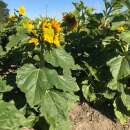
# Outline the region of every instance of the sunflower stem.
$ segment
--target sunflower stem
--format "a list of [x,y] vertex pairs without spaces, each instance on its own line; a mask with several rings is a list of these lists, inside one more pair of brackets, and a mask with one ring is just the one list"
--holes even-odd
[[44,53],[44,48],[42,43],[40,41],[40,66],[43,67],[45,66]]

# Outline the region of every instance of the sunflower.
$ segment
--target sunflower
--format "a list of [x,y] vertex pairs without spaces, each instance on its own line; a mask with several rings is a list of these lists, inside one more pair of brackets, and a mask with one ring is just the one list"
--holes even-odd
[[120,33],[124,32],[125,30],[126,29],[122,26],[121,26],[117,28],[117,32]]
[[43,40],[49,42],[49,43],[53,43],[53,40],[54,32],[51,26],[51,23],[48,21],[43,21],[41,26],[43,34],[42,35]]
[[29,41],[29,43],[36,45],[38,45],[38,39],[36,38],[31,38]]
[[47,42],[56,46],[59,46],[60,44],[60,37],[59,39],[60,35],[59,34],[61,30],[59,22],[58,22],[55,20],[50,20],[48,21],[43,21],[41,25],[42,33],[42,38],[44,41],[48,41]]
[[18,12],[20,16],[24,16],[25,14],[25,10],[24,6],[21,6],[18,8]]
[[78,24],[77,25],[77,21],[75,15],[71,13],[69,13],[65,15],[64,14],[63,19],[64,23],[69,27],[67,28],[71,31],[74,31],[76,28]]

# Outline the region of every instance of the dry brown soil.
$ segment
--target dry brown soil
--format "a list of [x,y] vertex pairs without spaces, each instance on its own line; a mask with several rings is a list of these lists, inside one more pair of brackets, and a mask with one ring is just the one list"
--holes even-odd
[[76,104],[73,110],[70,114],[70,118],[73,123],[73,130],[130,130],[130,123],[124,125],[124,126],[122,125],[118,122],[113,121],[109,118],[106,116],[102,114],[97,110],[91,107],[86,103],[81,104],[83,105],[77,104]]

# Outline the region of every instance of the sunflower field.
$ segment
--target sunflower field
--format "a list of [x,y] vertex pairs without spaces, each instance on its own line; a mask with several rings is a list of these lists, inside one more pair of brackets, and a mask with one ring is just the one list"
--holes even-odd
[[73,3],[74,10],[70,12],[65,12],[61,21],[48,17],[39,17],[33,20],[26,16],[26,11],[24,6],[20,6],[13,14],[9,16],[8,21],[0,30],[0,130],[26,130],[27,128],[30,130],[72,130],[73,123],[70,121],[69,114],[75,104],[75,103],[84,101],[89,103],[94,106],[104,107],[104,104],[110,104],[116,120],[123,124],[129,121],[130,115],[130,37],[130,2],[121,0],[104,0],[104,8],[103,12],[95,12],[94,9],[87,6],[81,1],[78,3]]

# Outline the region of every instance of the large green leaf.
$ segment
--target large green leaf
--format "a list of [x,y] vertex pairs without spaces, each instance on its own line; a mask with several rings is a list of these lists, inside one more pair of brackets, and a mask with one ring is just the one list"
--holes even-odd
[[12,89],[11,86],[7,85],[5,79],[4,81],[0,75],[0,99],[4,98],[3,97],[4,92],[7,92],[11,90]]
[[4,51],[0,43],[0,57],[4,56],[6,53],[6,51]]
[[[68,113],[69,110],[75,101],[78,100],[76,96],[75,97],[74,92],[78,90],[78,87],[73,78],[69,76],[67,78],[67,75],[64,76],[58,75],[58,73],[54,70],[43,67],[44,68],[37,68],[30,64],[26,65],[25,65],[17,71],[17,82],[18,86],[22,92],[24,92],[28,103],[33,107],[34,105],[38,105],[41,107],[40,110],[42,114],[51,126],[50,125],[50,130],[64,130],[68,129],[69,130],[69,126]],[[63,125],[67,124],[66,125],[66,126]]]
[[71,127],[71,123],[68,119],[68,121],[60,120],[59,122],[55,124],[51,124],[49,130],[71,130],[72,128]]
[[121,95],[121,99],[124,105],[127,109],[129,112],[130,110],[130,95],[123,93]]
[[97,70],[91,66],[87,63],[85,63],[85,65],[89,71],[90,75],[94,77],[98,82],[99,80],[99,79],[97,75]]
[[109,82],[108,87],[113,90],[121,89],[121,87],[125,87],[126,86],[122,84],[118,81],[120,80],[124,78],[125,78],[130,75],[130,67],[129,62],[127,58],[123,56],[119,56],[117,57],[116,57],[112,59],[107,63],[110,68],[110,69],[112,76],[112,80]]
[[20,130],[20,129],[25,127],[30,128],[32,127],[33,120],[28,119],[24,117],[23,113],[16,109],[13,103],[8,103],[1,100],[0,101],[0,130]]
[[129,118],[126,114],[121,111],[118,105],[120,105],[118,103],[118,99],[116,99],[113,104],[114,108],[115,115],[120,122],[121,124],[125,124],[128,120]]
[[38,68],[40,69],[35,68],[33,65],[26,65],[24,66],[20,69],[18,70],[17,75],[17,82],[18,86],[21,90],[22,91],[25,93],[28,103],[32,106],[40,103],[42,95],[44,95],[47,89],[49,89],[53,87],[53,82],[55,82],[55,80],[56,80],[54,75],[57,74],[56,71],[47,69],[46,68],[42,69]]
[[88,81],[84,82],[83,81],[82,91],[85,98],[88,102],[91,102],[96,100],[97,99],[95,94],[93,90],[92,91],[92,86],[91,85],[86,82]]
[[114,98],[116,94],[117,93],[107,90],[103,93],[100,94],[102,95],[106,98],[112,100],[110,99],[114,99]]
[[25,93],[28,103],[32,106],[40,103],[41,101],[42,96],[44,95],[47,90],[53,88],[55,86],[57,89],[70,92],[73,92],[78,90],[78,88],[77,84],[76,84],[74,79],[71,77],[62,76],[58,75],[56,71],[54,70],[49,69],[45,68],[37,68],[32,65],[24,65],[23,67],[18,70],[17,75],[17,82],[18,86],[21,90],[21,91]]
[[26,40],[28,35],[27,34],[26,30],[21,27],[17,27],[17,33],[9,37],[9,43],[7,44],[7,48],[8,50],[12,48],[13,47],[20,45],[18,44],[23,44]]
[[130,43],[130,31],[126,31],[124,32],[120,35],[120,37],[121,39],[128,43]]
[[60,67],[65,69],[63,70],[74,69],[72,68],[76,67],[74,63],[74,61],[71,55],[65,51],[62,47],[57,47],[59,48],[53,48],[52,50],[48,51],[46,51],[45,56],[45,60],[49,63],[56,67]]
[[2,77],[0,77],[0,93],[6,92],[11,90],[12,89],[11,86],[7,85],[5,80],[2,79]]
[[69,76],[65,75],[62,75],[64,76],[60,75],[59,76],[57,75],[58,76],[54,75],[58,78],[57,79],[55,83],[56,88],[61,89],[65,91],[74,92],[74,91],[78,91],[79,89],[79,88],[75,80],[75,79],[68,75]]
[[43,96],[43,100],[41,106],[41,111],[44,116],[49,123],[50,123],[52,128],[49,129],[52,130],[50,129],[59,130],[69,130],[70,128],[70,123],[68,122],[70,122],[68,118],[68,114],[70,106],[70,102],[72,106],[72,103],[77,100],[77,98],[72,94],[67,93],[63,92],[59,92],[51,90],[52,91],[47,91],[44,97]]

